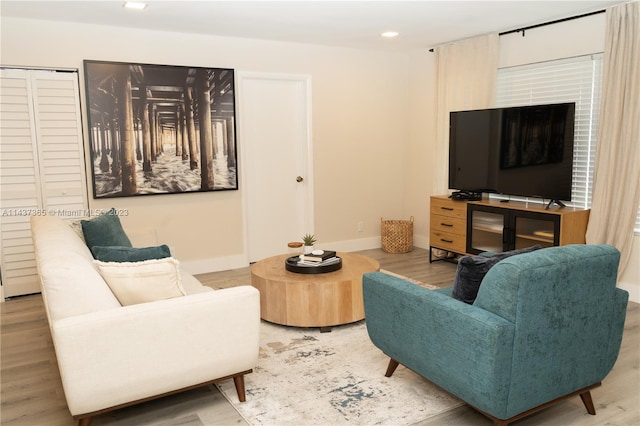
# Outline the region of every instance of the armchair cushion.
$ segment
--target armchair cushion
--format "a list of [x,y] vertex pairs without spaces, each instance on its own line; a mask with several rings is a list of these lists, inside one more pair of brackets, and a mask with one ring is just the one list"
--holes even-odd
[[452,297],[465,303],[472,304],[475,300],[482,281],[489,270],[500,261],[512,256],[529,252],[542,248],[539,244],[530,247],[498,253],[484,254],[476,256],[464,256],[460,258],[457,269],[452,292]]

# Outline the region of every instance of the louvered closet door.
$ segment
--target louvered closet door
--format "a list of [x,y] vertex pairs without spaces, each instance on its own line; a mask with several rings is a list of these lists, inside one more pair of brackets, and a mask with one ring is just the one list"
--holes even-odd
[[87,203],[77,73],[33,70],[0,69],[0,149],[1,251],[3,296],[8,297],[39,292],[39,287],[29,224],[30,216],[36,214],[54,214],[65,216],[69,213],[86,209]]

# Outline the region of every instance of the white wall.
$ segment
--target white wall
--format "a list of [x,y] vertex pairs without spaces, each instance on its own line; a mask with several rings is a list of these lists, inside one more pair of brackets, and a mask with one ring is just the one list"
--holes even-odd
[[434,54],[425,50],[413,52],[410,56],[410,85],[411,89],[410,102],[410,119],[408,152],[406,160],[406,166],[409,176],[405,185],[405,209],[408,216],[414,215],[414,244],[419,247],[428,248],[429,244],[429,199],[433,186],[434,172],[431,168],[431,158],[435,149],[436,97],[436,75]]
[[[408,64],[406,55],[298,44],[127,29],[89,25],[17,19],[1,17],[1,65],[10,66],[78,68],[82,73],[83,59],[158,64],[233,68],[237,70],[310,75],[312,79],[312,108],[314,157],[315,231],[320,243],[349,241],[354,249],[379,243],[380,217],[402,217],[404,213],[404,162],[408,129]],[[121,221],[127,229],[156,227],[159,241],[170,245],[185,267],[195,273],[246,266],[246,249],[243,245],[242,188],[241,180],[239,191],[147,196],[90,200],[90,208],[107,208],[112,206],[130,211]],[[357,232],[357,222],[364,222],[364,232]],[[242,141],[238,140],[238,151],[242,151]]]

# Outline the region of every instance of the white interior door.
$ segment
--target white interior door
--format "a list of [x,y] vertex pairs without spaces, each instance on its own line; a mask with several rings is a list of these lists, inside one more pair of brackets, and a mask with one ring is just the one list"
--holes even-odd
[[245,208],[246,242],[249,261],[254,262],[267,257],[288,252],[287,242],[300,241],[302,234],[313,232],[312,184],[309,77],[299,76],[246,73],[239,73],[239,103],[240,147]]

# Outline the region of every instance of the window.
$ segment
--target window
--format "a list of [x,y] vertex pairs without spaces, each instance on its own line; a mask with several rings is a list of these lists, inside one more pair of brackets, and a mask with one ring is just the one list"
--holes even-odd
[[[599,118],[603,54],[590,55],[498,69],[496,107],[502,107],[551,103],[576,102],[575,144],[574,152],[572,202],[568,204],[580,208],[590,208]],[[640,205],[636,217],[635,232],[640,234]],[[491,197],[504,198],[504,196],[495,195]],[[534,202],[541,200],[527,200]]]
[[502,107],[569,102],[576,102],[575,121],[575,136],[572,199],[570,205],[581,208],[589,208],[591,204],[591,197],[599,115],[602,72],[602,53],[559,60],[498,69],[496,107]]

